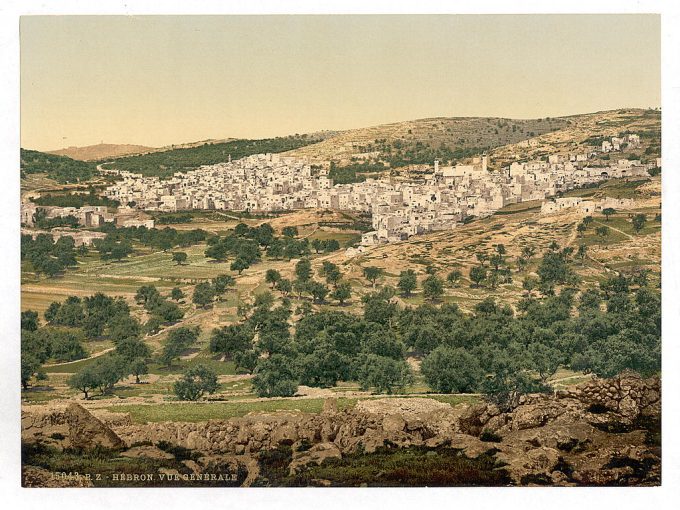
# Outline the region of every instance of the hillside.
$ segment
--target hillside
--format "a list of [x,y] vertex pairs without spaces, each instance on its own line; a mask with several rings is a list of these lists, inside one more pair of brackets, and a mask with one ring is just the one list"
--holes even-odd
[[564,128],[569,124],[565,119],[547,119],[519,120],[491,117],[487,118],[475,117],[459,118],[436,118],[415,120],[350,130],[319,143],[291,151],[291,155],[321,160],[333,160],[342,166],[357,161],[385,161],[393,167],[405,166],[409,164],[431,164],[434,159],[439,159],[445,162],[477,154],[492,148],[521,141],[532,137]]
[[21,164],[20,162],[21,178],[24,179],[31,174],[45,174],[47,178],[51,179],[60,183],[72,183],[84,181],[91,179],[96,173],[96,164],[75,160],[69,157],[45,153],[21,148],[20,152]]
[[646,155],[650,157],[660,157],[660,112],[654,110],[620,109],[616,110],[563,117],[526,120],[498,118],[439,118],[408,121],[346,131],[321,142],[291,151],[290,155],[321,161],[332,161],[339,167],[353,167],[358,171],[377,171],[381,162],[385,167],[398,168],[413,164],[431,165],[435,158],[446,164],[487,151],[497,163],[494,168],[513,160],[545,156],[549,153],[575,151],[588,145],[599,144],[598,138],[615,136],[627,132],[640,133],[646,149],[651,147]]
[[314,138],[308,135],[294,135],[285,137],[255,140],[241,139],[215,143],[209,142],[196,147],[178,148],[135,156],[121,157],[112,162],[106,164],[104,168],[124,170],[150,176],[170,177],[175,172],[192,170],[202,165],[209,165],[227,161],[230,157],[236,159],[259,153],[276,153],[285,152],[318,142],[321,138]]
[[145,153],[158,150],[158,149],[141,145],[125,144],[101,144],[79,147],[72,146],[67,148],[46,152],[49,154],[65,156],[75,160],[86,161],[93,161],[127,155]]
[[[254,154],[270,152],[309,159],[312,164],[332,162],[331,175],[336,182],[350,182],[364,178],[361,174],[421,165],[431,165],[436,158],[444,164],[451,164],[485,152],[492,156],[491,167],[498,168],[518,159],[546,157],[549,153],[585,151],[588,146],[599,145],[602,137],[609,137],[631,132],[639,133],[643,141],[639,156],[648,159],[660,156],[660,111],[633,109],[616,110],[554,118],[528,119],[511,119],[495,117],[435,118],[414,120],[343,131],[329,131],[260,140],[229,139],[221,140],[209,140],[154,149],[146,148],[149,152],[135,155],[120,155],[106,167],[141,173],[145,175],[167,177],[178,171],[187,171],[203,165],[213,164]],[[110,146],[115,147],[142,147],[138,146]]]
[[660,148],[661,136],[661,112],[654,110],[632,109],[621,109],[616,110],[564,117],[568,124],[562,129],[536,136],[527,143],[516,143],[498,147],[489,154],[499,164],[504,164],[517,159],[526,159],[539,158],[552,153],[573,153],[585,150],[587,146],[600,145],[602,139],[629,133],[639,134],[641,138],[641,148],[635,152],[645,160],[661,156]]

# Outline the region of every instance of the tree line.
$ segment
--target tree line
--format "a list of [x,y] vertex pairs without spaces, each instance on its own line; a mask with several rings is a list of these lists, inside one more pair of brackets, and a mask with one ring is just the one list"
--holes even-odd
[[28,174],[44,173],[51,179],[58,181],[60,183],[75,183],[89,180],[97,173],[96,164],[72,159],[68,157],[50,154],[21,148],[20,153],[20,164],[21,178],[25,178]]
[[104,206],[114,208],[120,206],[119,202],[97,194],[93,188],[90,188],[88,193],[45,194],[35,198],[31,198],[32,202],[38,205],[45,206],[70,207],[81,208],[85,206]]
[[264,252],[272,260],[284,259],[288,260],[309,256],[313,248],[317,254],[322,251],[326,253],[341,249],[338,241],[334,239],[325,240],[315,239],[310,243],[308,239],[296,239],[299,233],[297,227],[289,226],[282,228],[282,236],[276,236],[273,229],[269,223],[264,223],[256,227],[251,227],[244,223],[240,223],[225,236],[214,236],[207,239],[208,246],[205,252],[205,256],[222,263],[229,257],[233,258],[230,269],[239,273],[260,261]]
[[29,262],[36,274],[42,274],[51,277],[63,272],[68,268],[77,266],[77,252],[83,253],[82,247],[76,250],[74,239],[70,236],[61,236],[55,241],[52,235],[42,233],[37,235],[34,240],[30,234],[22,234],[20,245],[21,260]]
[[170,177],[176,172],[184,172],[195,169],[203,165],[211,165],[228,161],[229,157],[234,160],[259,153],[278,153],[292,150],[318,142],[318,139],[304,135],[296,135],[266,139],[242,139],[216,143],[207,143],[196,147],[184,148],[176,148],[164,151],[132,156],[121,157],[104,167],[137,173],[147,176]]

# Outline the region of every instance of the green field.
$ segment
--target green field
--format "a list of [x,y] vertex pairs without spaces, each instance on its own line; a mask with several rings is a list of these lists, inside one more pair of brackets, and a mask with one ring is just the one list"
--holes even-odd
[[307,238],[311,241],[314,239],[324,240],[335,239],[340,243],[341,247],[345,248],[353,245],[361,241],[361,234],[357,233],[347,232],[337,233],[339,232],[330,232],[320,229],[318,229]]
[[638,198],[639,196],[636,190],[640,185],[647,183],[649,179],[632,180],[618,179],[614,179],[601,183],[597,187],[589,188],[581,188],[568,191],[562,194],[563,197],[596,197],[600,198],[604,197],[621,198]]
[[[647,222],[644,227],[639,233],[635,231],[631,221],[628,217],[628,211],[622,211],[610,217],[608,221],[601,215],[594,216],[594,223],[587,229],[582,238],[577,238],[577,242],[588,246],[597,245],[603,246],[620,243],[624,243],[632,238],[653,234],[657,233],[661,231],[661,222],[654,221],[654,214],[647,213]],[[609,235],[603,238],[597,235],[596,230],[600,226],[605,226],[609,227]]]
[[[108,407],[109,411],[130,413],[133,421],[138,423],[172,421],[182,421],[195,422],[213,419],[226,419],[243,416],[249,413],[256,412],[296,411],[317,414],[322,411],[325,398],[288,398],[267,400],[200,403],[167,403],[151,405],[144,404],[136,405],[120,405]],[[454,406],[463,403],[471,403],[479,400],[478,396],[456,395],[437,395],[433,396],[424,395],[411,398],[431,398]],[[337,401],[339,410],[353,408],[359,399],[340,397]],[[368,398],[386,398],[385,394]]]
[[[114,412],[130,412],[133,421],[138,423],[172,421],[182,421],[195,422],[213,419],[226,419],[243,416],[251,412],[297,411],[308,413],[320,413],[323,407],[324,399],[299,399],[290,398],[262,401],[230,402],[195,403],[170,403],[150,405],[122,405],[109,407],[108,410]],[[338,408],[341,409],[353,407],[356,403],[356,399],[340,398],[338,402]]]

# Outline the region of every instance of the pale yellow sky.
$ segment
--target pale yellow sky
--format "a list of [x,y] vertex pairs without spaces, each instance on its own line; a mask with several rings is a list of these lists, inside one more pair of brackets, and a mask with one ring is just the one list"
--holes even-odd
[[660,20],[658,15],[535,15],[521,16],[459,15],[289,16],[42,16],[21,18],[21,147],[46,150],[99,143],[131,143],[156,146],[213,138],[274,136],[328,129],[344,129],[433,116],[496,116],[522,118],[568,115],[622,107],[655,107],[660,105]]

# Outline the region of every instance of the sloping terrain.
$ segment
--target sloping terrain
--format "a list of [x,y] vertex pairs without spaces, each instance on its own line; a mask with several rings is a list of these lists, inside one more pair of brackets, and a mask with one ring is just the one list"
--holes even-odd
[[393,167],[411,163],[420,164],[432,164],[433,159],[449,160],[477,154],[494,147],[518,142],[538,135],[567,127],[567,121],[563,119],[545,119],[523,120],[499,118],[465,117],[447,118],[438,118],[414,120],[350,130],[316,144],[296,149],[288,153],[293,156],[306,157],[316,160],[333,160],[343,164],[348,163],[354,158],[361,160],[381,160],[389,162]]
[[66,156],[76,160],[87,161],[94,161],[113,157],[150,152],[158,149],[141,145],[125,144],[109,144],[101,143],[101,144],[79,147],[74,146],[52,151],[46,151],[50,154]]
[[[177,473],[215,473],[214,469],[234,463],[245,464],[248,475],[237,480],[244,486],[315,485],[333,486],[506,485],[613,486],[660,484],[660,379],[644,379],[629,373],[610,379],[594,379],[582,385],[550,395],[527,395],[512,409],[502,409],[491,403],[451,406],[426,398],[361,401],[353,408],[338,409],[338,399],[328,399],[319,415],[302,412],[253,413],[237,418],[197,422],[133,423],[128,414],[95,411],[95,416],[78,404],[22,409],[22,439],[25,451],[24,485],[46,486],[41,470],[68,471],[63,464],[72,461],[66,448],[75,444],[86,451],[98,448],[108,452],[118,471],[125,458],[171,460],[193,459],[170,466],[126,465],[128,473],[166,473],[169,466]],[[402,455],[422,453],[422,457],[392,473]],[[96,486],[126,485],[118,479],[104,475],[94,481]],[[418,465],[429,458],[435,461],[430,469],[419,472]],[[86,454],[79,462],[81,472],[89,473]],[[450,462],[455,458],[485,461],[480,464]],[[438,471],[447,463],[448,477]]]
[[634,133],[641,136],[641,148],[635,152],[648,158],[660,157],[661,123],[661,112],[656,110],[630,109],[615,110],[563,117],[568,124],[560,130],[542,134],[532,138],[530,143],[513,143],[499,147],[490,152],[491,158],[499,163],[522,159],[538,158],[553,153],[575,153],[584,151],[587,146],[599,146],[603,138],[609,138],[627,133]]
[[640,134],[643,144],[641,151],[651,147],[645,155],[649,157],[660,157],[661,112],[656,110],[630,109],[615,110],[563,117],[526,120],[498,118],[445,118],[423,119],[349,130],[318,143],[290,151],[288,154],[320,161],[332,160],[341,166],[352,164],[384,162],[393,168],[414,164],[431,165],[435,158],[448,163],[487,152],[491,155],[491,167],[497,168],[517,159],[542,157],[555,152],[577,152],[601,143],[601,138],[631,133]]
[[29,175],[34,174],[45,174],[46,177],[60,183],[68,183],[81,182],[89,180],[96,174],[95,164],[82,161],[75,160],[66,156],[55,155],[22,148],[20,150],[20,164],[21,178],[24,179]]
[[195,169],[203,165],[209,165],[227,161],[231,159],[238,159],[251,155],[265,153],[277,153],[287,151],[317,142],[319,138],[312,138],[306,135],[296,135],[287,137],[253,140],[239,139],[225,142],[207,143],[198,146],[183,148],[177,148],[145,154],[118,158],[113,162],[107,163],[104,168],[124,170],[150,176],[170,177],[176,172],[183,172]]

